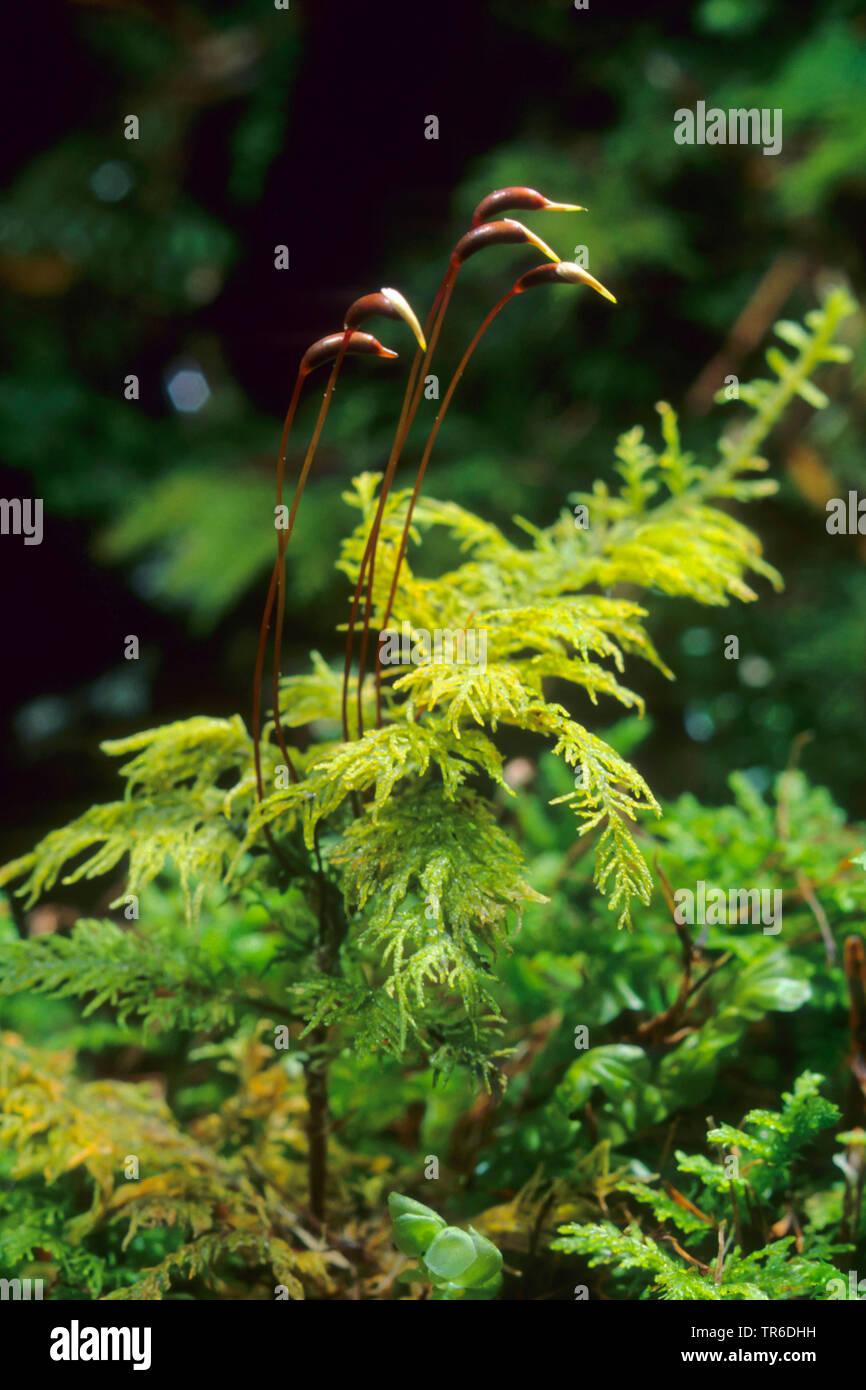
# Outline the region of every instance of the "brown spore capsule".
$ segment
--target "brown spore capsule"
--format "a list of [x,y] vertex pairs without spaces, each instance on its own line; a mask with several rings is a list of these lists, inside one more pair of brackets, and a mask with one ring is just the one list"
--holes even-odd
[[[304,355],[299,370],[305,375],[327,362],[333,360],[341,350],[346,337],[345,330],[325,336],[314,342]],[[372,335],[363,332],[353,331],[350,335],[345,350],[347,354],[358,355],[371,355],[387,359],[395,359],[399,354],[386,348]]]
[[410,328],[421,351],[426,351],[426,340],[418,319],[407,300],[398,290],[391,288],[383,288],[382,290],[362,296],[352,304],[346,314],[345,321],[345,328],[354,328],[371,317],[379,315],[404,321]]
[[546,264],[533,268],[518,279],[514,287],[514,293],[518,294],[542,284],[558,283],[579,284],[591,288],[611,302],[616,303],[616,298],[603,284],[582,267],[573,262],[560,262],[554,265]]
[[503,219],[492,222],[488,222],[473,228],[459,240],[452,255],[452,264],[459,266],[472,256],[491,245],[510,244],[523,244],[533,246],[554,262],[559,262],[559,257],[543,240],[520,223],[511,219]]
[[512,186],[495,190],[479,202],[473,214],[472,223],[473,227],[485,222],[491,217],[509,210],[529,210],[570,212],[585,211],[582,206],[551,201],[537,190],[522,186]]

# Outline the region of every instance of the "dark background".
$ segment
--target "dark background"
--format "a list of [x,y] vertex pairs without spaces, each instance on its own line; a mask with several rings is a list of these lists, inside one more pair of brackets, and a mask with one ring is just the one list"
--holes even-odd
[[[398,284],[423,316],[448,254],[479,196],[498,183],[521,182],[587,205],[596,221],[526,217],[563,255],[587,241],[593,270],[618,292],[619,308],[584,301],[553,313],[520,305],[479,357],[459,396],[427,487],[504,522],[517,511],[543,524],[610,465],[616,433],[638,422],[655,432],[655,400],[686,401],[684,424],[691,447],[711,449],[724,421],[701,374],[722,349],[748,378],[775,316],[799,316],[832,277],[861,286],[866,110],[863,19],[854,5],[755,3],[596,4],[578,13],[567,3],[292,3],[289,13],[259,4],[39,4],[9,15],[2,87],[6,193],[0,225],[4,382],[0,396],[0,495],[45,497],[45,542],[0,541],[4,642],[1,767],[3,848],[11,854],[118,786],[98,740],[194,713],[247,713],[253,649],[271,537],[268,496],[279,427],[299,356],[311,340],[338,327],[350,299],[383,284]],[[734,616],[661,601],[655,639],[680,679],[675,688],[640,673],[655,721],[640,763],[657,792],[721,797],[729,771],[746,766],[765,785],[804,728],[817,734],[802,758],[856,814],[864,814],[862,704],[866,596],[864,539],[827,537],[822,503],[862,481],[862,356],[830,386],[837,401],[818,426],[806,406],[793,412],[770,451],[783,492],[750,515],[789,588]],[[400,389],[383,373],[353,363],[337,399],[295,564],[290,663],[299,667],[312,646],[334,655],[345,592],[329,567],[351,518],[338,495],[352,473],[382,465]],[[751,149],[683,150],[672,143],[672,111],[698,99],[784,105],[785,149],[776,160]],[[468,280],[449,322],[442,361],[451,360],[515,269],[503,252]],[[198,415],[179,416],[165,390],[174,363],[200,362],[213,395]],[[107,164],[132,181],[122,198],[101,202],[89,180]],[[737,632],[752,667],[717,660],[724,633]],[[123,140],[123,115],[141,114],[141,140]],[[123,401],[123,377],[140,376],[141,401]],[[402,330],[384,324],[380,336],[409,356]],[[290,245],[291,271],[274,271],[273,247]],[[140,637],[141,662],[123,661],[125,635]],[[440,140],[423,139],[428,113],[440,118]]]

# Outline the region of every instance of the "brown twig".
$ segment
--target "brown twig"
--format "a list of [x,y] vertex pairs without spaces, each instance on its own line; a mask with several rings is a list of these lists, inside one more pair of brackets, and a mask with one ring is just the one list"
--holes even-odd
[[685,395],[685,409],[695,415],[705,414],[712,406],[715,394],[726,375],[735,374],[744,358],[759,346],[791,293],[807,276],[810,264],[805,257],[783,253],[773,262],[732,327],[722,348],[705,366]]
[[721,1285],[723,1276],[725,1252],[725,1223],[723,1219],[719,1224],[718,1231],[718,1250],[714,1273],[714,1283],[717,1287]]
[[858,935],[848,935],[844,947],[844,969],[848,987],[850,1004],[849,1011],[849,1033],[850,1041],[849,1066],[853,1077],[862,1095],[866,1099],[866,952],[863,941]]

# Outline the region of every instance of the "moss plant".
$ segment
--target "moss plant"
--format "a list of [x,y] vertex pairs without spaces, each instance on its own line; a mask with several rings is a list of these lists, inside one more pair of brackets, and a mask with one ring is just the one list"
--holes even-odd
[[[308,671],[279,679],[278,704],[258,734],[239,717],[189,719],[102,745],[120,764],[123,794],[52,833],[0,875],[30,905],[59,883],[124,874],[109,917],[79,922],[71,932],[4,946],[4,988],[79,997],[157,1030],[177,1026],[222,1055],[243,1081],[243,1101],[216,1111],[194,1140],[177,1129],[165,1103],[70,1079],[61,1099],[54,1080],[68,1073],[62,1057],[38,1062],[13,1038],[5,1043],[7,1075],[29,1120],[11,1125],[12,1145],[30,1144],[27,1171],[66,1172],[90,1123],[121,1125],[104,1151],[115,1158],[89,1168],[94,1196],[85,1225],[132,1215],[133,1232],[176,1222],[189,1238],[155,1263],[142,1296],[162,1296],[177,1271],[203,1269],[222,1257],[270,1262],[281,1287],[327,1289],[334,1272],[314,1242],[327,1211],[330,1128],[329,1073],[342,1054],[411,1060],[442,1075],[461,1070],[498,1096],[507,1079],[497,976],[524,909],[546,900],[529,880],[520,847],[503,822],[505,741],[548,752],[568,773],[554,814],[573,817],[575,837],[593,842],[595,891],[604,898],[612,931],[630,929],[636,905],[648,903],[654,882],[636,831],[660,809],[640,770],[592,727],[601,700],[642,717],[630,667],[640,659],[671,675],[647,630],[655,592],[712,605],[754,600],[754,577],[780,584],[756,537],[729,508],[774,491],[760,450],[792,397],[823,404],[812,374],[848,354],[835,337],[852,304],[838,289],[800,325],[777,326],[792,355],[770,349],[767,378],[744,386],[714,457],[700,459],[682,448],[675,411],[662,403],[658,443],[637,426],[616,446],[617,489],[598,484],[575,499],[586,526],[567,508],[545,528],[517,519],[511,535],[452,502],[412,488],[391,486],[419,379],[415,369],[386,474],[361,473],[344,494],[358,521],[335,561],[353,589],[352,624],[367,586],[366,626],[396,629],[408,642],[398,662],[353,678],[315,653]],[[204,908],[209,914],[259,912],[267,935],[267,965],[251,972],[229,954],[215,960],[201,934]],[[120,1201],[110,1173],[120,1144],[137,1153],[135,1133],[145,1134],[147,1153],[176,1152],[175,1176],[126,1184]],[[311,1247],[297,1240],[296,1182],[280,1153],[279,1122],[306,1156]],[[424,646],[428,634],[483,634],[486,660],[468,663]],[[450,539],[454,566],[431,575],[413,561],[433,531]],[[458,1231],[444,1265],[427,1269],[450,1297],[460,1285],[460,1250],[476,1237]],[[306,1105],[302,1115],[289,1103],[282,1047],[303,1069]],[[185,922],[155,918],[152,905],[178,884]],[[241,1128],[243,1165],[219,1157],[217,1142]],[[53,1112],[67,1141],[53,1152],[43,1123]],[[287,552],[281,540],[264,633]],[[430,317],[440,327],[444,294]],[[187,1164],[195,1180],[176,1177]]]

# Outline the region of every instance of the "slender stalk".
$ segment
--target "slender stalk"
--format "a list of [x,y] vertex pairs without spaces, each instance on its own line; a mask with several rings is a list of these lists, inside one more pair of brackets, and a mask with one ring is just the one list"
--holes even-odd
[[[406,516],[386,607],[380,626],[385,628],[391,616],[401,567],[406,551],[414,511],[432,451],[456,389],[477,346],[487,330],[511,299],[536,286],[553,283],[565,283],[589,286],[615,304],[615,297],[590,273],[575,263],[559,261],[544,243],[539,244],[556,263],[538,266],[520,276],[510,289],[493,307],[485,317],[469,344],[453,376],[432,427],[420,462]],[[459,261],[460,248],[468,243],[470,255],[482,244],[480,238],[486,238],[487,242],[496,237],[514,240],[516,234],[526,233],[519,223],[485,223],[467,234],[458,245],[455,255]],[[376,693],[377,727],[381,727],[381,651],[377,642],[376,665]]]
[[364,576],[368,566],[367,589],[359,654],[358,681],[356,695],[358,737],[363,733],[363,685],[369,637],[374,586],[376,553],[383,514],[396,470],[419,405],[424,381],[437,345],[459,268],[452,260],[438,290],[425,327],[428,346],[422,364],[420,351],[416,353],[406,390],[394,442],[380,489],[376,513],[364,551],[352,603],[347,638],[343,696],[343,716],[344,736],[348,741],[347,696],[354,633]]
[[[278,563],[274,568],[260,625],[253,684],[252,728],[257,794],[259,802],[264,798],[261,759],[261,692],[268,633],[279,576]],[[276,505],[281,506],[285,472],[287,442],[297,409],[301,391],[306,374],[302,366],[297,374],[290,402],[283,426],[276,470]],[[297,777],[291,760],[287,759],[291,775]]]
[[[408,411],[401,413],[401,420],[379,498],[376,516],[364,553],[354,596],[347,638],[343,696],[343,737],[348,740],[347,699],[355,621],[366,568],[370,565],[359,663],[357,696],[358,734],[362,733],[362,694],[371,616],[376,549],[382,515],[395,470],[420,400],[423,378],[432,358],[459,270],[469,257],[492,245],[524,244],[534,246],[553,262],[559,264],[559,256],[537,236],[518,222],[507,219],[472,226],[456,244],[428,320],[429,343],[423,366],[413,388],[407,389]],[[530,195],[533,206],[546,202],[538,193],[522,190],[500,190],[501,195]],[[381,685],[377,689],[377,724],[381,726]],[[476,217],[485,208],[482,203],[476,211]]]
[[313,1214],[319,1221],[323,1221],[325,1216],[329,1114],[328,1074],[325,1050],[327,1043],[327,1030],[319,1026],[310,1036],[310,1056],[305,1068],[305,1088],[308,1110],[308,1184],[310,1208]]
[[319,340],[310,347],[301,362],[283,429],[277,467],[276,496],[277,509],[282,505],[288,435],[294,419],[303,382],[313,369],[336,354],[336,359],[293,498],[287,530],[278,532],[277,555],[260,627],[253,691],[253,724],[257,790],[260,801],[263,794],[260,747],[261,723],[261,689],[268,632],[275,601],[277,605],[277,629],[275,647],[274,699],[275,728],[279,745],[293,781],[297,781],[297,775],[286,745],[279,716],[279,678],[284,612],[284,581],[285,553],[342,363],[347,351],[356,351],[389,358],[397,356],[368,334],[356,333],[347,320],[342,332]]
[[274,635],[272,677],[272,695],[275,735],[282,754],[289,769],[292,782],[297,781],[297,774],[288,753],[280,718],[279,701],[279,685],[282,662],[282,645],[285,610],[285,554],[293,532],[297,513],[329,410],[337,382],[352,334],[352,328],[346,328],[328,380],[314,429],[292,499],[287,528],[278,533],[277,581],[276,590],[276,615]]
[[[458,385],[464,374],[470,360],[485,333],[504,308],[519,291],[515,285],[490,309],[469,343],[454,373],[430,431],[418,469],[404,524],[385,611],[381,623],[382,628],[386,627],[392,612],[400,570],[405,556],[414,511],[429,461],[439,433]],[[381,651],[377,643],[376,667],[377,727],[381,727]]]

